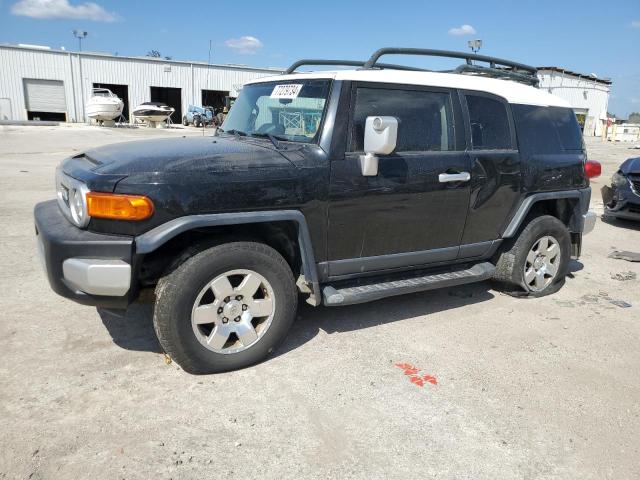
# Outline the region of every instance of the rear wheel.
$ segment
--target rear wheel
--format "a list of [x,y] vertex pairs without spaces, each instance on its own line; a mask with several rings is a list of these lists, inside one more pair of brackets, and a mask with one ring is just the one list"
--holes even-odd
[[280,254],[266,245],[250,242],[235,242],[217,246],[196,254],[159,281],[156,291],[156,302],[154,312],[154,326],[162,348],[186,371],[193,373],[213,373],[242,368],[262,360],[283,340],[294,318],[297,305],[297,294],[292,272]]
[[183,127],[184,126],[188,126],[189,124],[188,120],[186,116],[184,116],[182,120]]
[[193,119],[193,123],[195,127],[200,127],[202,122],[201,119],[201,117],[196,115]]
[[539,297],[554,293],[562,287],[566,275],[571,254],[571,244],[570,235],[565,225],[559,220],[552,216],[545,215],[531,219],[521,231],[516,239],[511,241],[500,255],[497,262],[494,278],[504,292],[517,296],[528,296]]

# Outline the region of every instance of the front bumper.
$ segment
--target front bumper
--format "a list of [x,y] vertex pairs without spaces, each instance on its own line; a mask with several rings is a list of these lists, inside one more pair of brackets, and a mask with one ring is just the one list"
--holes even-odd
[[604,215],[623,219],[640,221],[640,195],[636,194],[630,187],[622,188],[611,187],[606,185],[602,187],[601,192],[604,205]]
[[64,217],[55,200],[37,204],[34,213],[38,252],[51,287],[58,294],[82,304],[111,308],[125,308],[134,300],[138,293],[137,283],[132,281],[132,274],[135,270],[135,257],[133,251],[133,237],[98,234],[77,228]]

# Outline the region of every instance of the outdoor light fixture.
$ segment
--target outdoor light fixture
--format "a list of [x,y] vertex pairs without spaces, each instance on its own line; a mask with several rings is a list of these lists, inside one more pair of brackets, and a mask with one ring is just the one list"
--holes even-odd
[[78,37],[79,45],[79,51],[82,51],[82,41],[88,34],[88,32],[83,30],[73,30],[73,34],[77,39]]
[[482,40],[480,39],[475,39],[473,40],[469,40],[468,43],[469,48],[471,49],[473,53],[476,53],[481,49],[482,45]]

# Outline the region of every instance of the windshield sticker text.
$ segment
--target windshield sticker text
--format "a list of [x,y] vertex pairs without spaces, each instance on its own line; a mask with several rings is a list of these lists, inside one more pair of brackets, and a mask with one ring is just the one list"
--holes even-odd
[[270,96],[272,98],[289,99],[293,99],[297,98],[303,86],[302,84],[283,84],[275,86]]

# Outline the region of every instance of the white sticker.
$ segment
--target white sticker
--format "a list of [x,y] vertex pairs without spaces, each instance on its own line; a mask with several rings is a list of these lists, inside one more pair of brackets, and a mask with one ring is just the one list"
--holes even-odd
[[283,84],[279,85],[276,85],[271,93],[270,98],[291,99],[297,98],[303,85],[301,84]]

